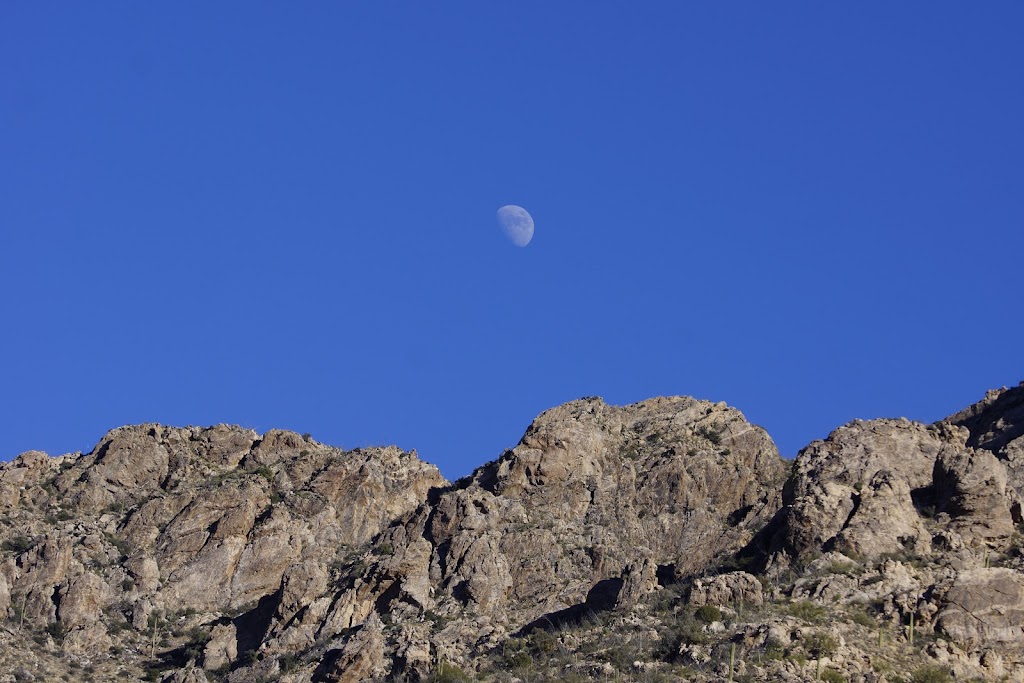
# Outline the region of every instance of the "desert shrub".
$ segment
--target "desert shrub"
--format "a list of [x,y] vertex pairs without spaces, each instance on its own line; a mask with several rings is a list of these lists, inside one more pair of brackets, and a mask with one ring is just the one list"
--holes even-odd
[[279,658],[278,661],[281,673],[288,673],[296,668],[300,662],[297,655],[294,653],[286,653]]
[[839,671],[832,669],[828,669],[821,673],[820,680],[824,681],[827,683],[847,683],[847,679]]
[[860,571],[861,567],[855,562],[833,561],[826,567],[825,572],[828,574],[854,575]]
[[706,624],[710,624],[716,621],[720,621],[722,616],[721,610],[717,607],[712,605],[704,605],[696,609],[694,613],[695,618]]
[[466,673],[459,668],[446,662],[441,662],[437,670],[428,680],[431,683],[458,683],[472,681],[473,679]]
[[509,638],[501,647],[498,654],[495,659],[495,662],[501,669],[511,671],[523,671],[528,670],[534,665],[533,657],[530,651],[529,643],[526,639],[518,638]]
[[946,669],[941,667],[928,665],[924,665],[914,670],[911,674],[911,683],[953,683],[953,679]]
[[850,613],[850,621],[856,624],[867,627],[872,628],[876,627],[876,622],[869,614],[864,611],[857,610]]
[[66,628],[59,622],[52,622],[45,627],[44,631],[60,643],[63,639],[66,633]]
[[206,646],[211,639],[211,634],[201,627],[195,625],[185,634],[189,640],[183,647],[183,654],[186,661],[199,659],[205,651]]
[[274,478],[274,472],[270,467],[265,465],[261,465],[254,470],[254,474],[262,477],[268,481],[268,482],[272,482]]
[[4,540],[0,545],[0,549],[12,552],[19,555],[30,549],[34,546],[34,541],[29,537],[24,535],[20,535],[15,537]]
[[823,607],[806,600],[792,603],[789,607],[788,610],[791,615],[805,621],[815,623],[823,620],[827,614],[827,610]]
[[785,652],[785,646],[777,640],[773,639],[769,639],[765,644],[764,649],[764,658],[771,661],[780,661],[784,658]]
[[114,546],[122,558],[127,558],[131,550],[131,547],[127,540],[119,538],[108,532],[104,532],[104,538],[113,546]]
[[530,649],[542,655],[552,655],[558,648],[558,643],[557,638],[547,631],[543,629],[538,629],[529,635],[527,639]]
[[803,641],[804,649],[816,659],[824,657],[829,657],[835,654],[838,646],[837,641],[830,635],[820,631],[809,634]]
[[716,429],[706,426],[700,426],[695,433],[704,438],[716,446],[721,443],[721,433]]
[[115,501],[107,505],[103,510],[101,514],[105,513],[118,514],[124,511],[124,503],[119,501]]
[[682,645],[687,644],[705,644],[709,642],[708,635],[703,631],[702,624],[692,614],[683,612],[676,622],[669,624],[667,629],[661,633],[661,640],[657,642],[651,655],[660,660],[671,662],[675,660]]

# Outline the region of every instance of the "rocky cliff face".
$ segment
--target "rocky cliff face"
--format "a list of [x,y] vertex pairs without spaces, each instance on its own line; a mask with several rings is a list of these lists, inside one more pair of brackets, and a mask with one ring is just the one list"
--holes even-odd
[[1021,539],[1024,480],[1024,386],[988,394],[982,402],[931,426],[899,420],[855,421],[807,447],[793,463],[782,462],[769,436],[731,407],[687,398],[662,398],[618,408],[591,397],[540,414],[515,448],[453,485],[414,454],[387,447],[342,452],[289,432],[257,433],[225,425],[204,429],[144,425],[113,430],[88,454],[55,457],[31,451],[0,467],[0,682],[38,680],[284,681],[471,680],[811,680],[892,681],[954,673],[961,678],[1024,680],[1024,578]]
[[[239,428],[181,429],[144,425],[113,430],[88,455],[51,458],[39,452],[26,453],[0,468],[0,530],[4,552],[0,559],[0,609],[7,614],[6,648],[9,666],[39,664],[58,652],[91,659],[114,648],[127,663],[139,659],[125,654],[125,644],[154,660],[187,630],[196,642],[216,635],[203,659],[217,666],[229,664],[261,642],[260,630],[291,615],[332,582],[345,564],[393,521],[424,503],[431,489],[448,485],[435,468],[395,448],[342,452],[286,432],[272,431],[262,436]],[[16,645],[29,627],[40,629],[23,654]]]

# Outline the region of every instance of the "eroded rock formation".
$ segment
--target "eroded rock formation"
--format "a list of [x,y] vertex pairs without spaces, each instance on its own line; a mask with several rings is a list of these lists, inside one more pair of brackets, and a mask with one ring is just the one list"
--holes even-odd
[[1024,680],[1024,582],[1021,531],[1024,490],[1024,385],[988,394],[982,402],[933,425],[886,419],[853,422],[808,446],[792,464],[781,460],[769,436],[731,407],[683,397],[654,399],[619,408],[589,397],[549,410],[534,420],[517,446],[453,485],[413,454],[392,447],[342,451],[287,431],[256,432],[224,425],[203,429],[139,425],[110,431],[90,453],[54,457],[31,451],[0,467],[0,682],[73,678],[185,681],[309,681],[511,679],[682,677],[710,681],[745,675],[751,680],[806,680],[810,660],[848,681],[893,681],[916,666],[951,672],[962,678]]

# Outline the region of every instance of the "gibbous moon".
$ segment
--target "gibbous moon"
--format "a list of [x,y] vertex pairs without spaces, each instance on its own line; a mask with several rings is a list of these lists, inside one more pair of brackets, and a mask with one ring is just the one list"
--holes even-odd
[[524,208],[514,205],[505,205],[497,210],[497,220],[505,236],[514,244],[519,247],[525,247],[531,240],[534,233],[534,223],[532,217]]

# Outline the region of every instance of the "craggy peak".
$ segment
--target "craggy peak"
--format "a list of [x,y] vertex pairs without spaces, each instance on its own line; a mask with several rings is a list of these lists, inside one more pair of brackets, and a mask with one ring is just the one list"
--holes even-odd
[[288,431],[255,432],[230,425],[176,428],[149,423],[112,429],[90,452],[56,456],[31,450],[0,466],[0,683],[67,681],[260,682],[473,681],[533,683],[543,681],[816,681],[860,683],[938,683],[944,681],[1024,681],[1024,384],[987,393],[981,401],[931,425],[900,419],[854,420],[804,448],[793,462],[782,460],[770,436],[733,407],[686,397],[657,398],[621,407],[586,397],[538,415],[515,447],[453,484],[415,454],[392,447],[340,450]]

